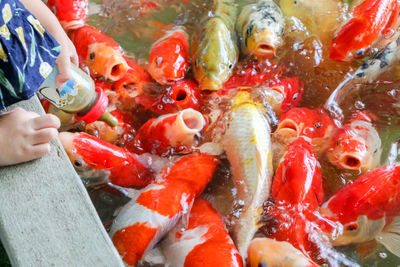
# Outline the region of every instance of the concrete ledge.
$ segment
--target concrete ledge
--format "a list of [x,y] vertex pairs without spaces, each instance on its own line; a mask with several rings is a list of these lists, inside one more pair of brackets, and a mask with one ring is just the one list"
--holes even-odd
[[[66,154],[58,140],[52,144],[52,150],[50,154],[38,160],[14,166],[0,168],[0,236],[13,266],[70,266],[123,266],[122,261],[102,225],[98,216],[82,183],[70,163]],[[17,106],[42,114],[44,112],[36,96],[27,101],[20,102]],[[2,151],[9,148],[3,146]]]

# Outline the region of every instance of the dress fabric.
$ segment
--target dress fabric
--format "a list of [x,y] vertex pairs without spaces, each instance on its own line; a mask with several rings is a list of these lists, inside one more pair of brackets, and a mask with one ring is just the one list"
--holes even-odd
[[60,52],[61,48],[55,39],[49,34],[35,17],[17,0],[0,0],[0,102],[0,110],[14,103],[31,97],[36,93],[38,88],[50,73]]

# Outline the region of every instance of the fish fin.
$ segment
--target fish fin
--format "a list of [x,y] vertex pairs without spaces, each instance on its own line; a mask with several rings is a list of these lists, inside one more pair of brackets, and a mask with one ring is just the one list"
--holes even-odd
[[376,240],[380,243],[384,245],[387,249],[398,257],[400,257],[400,216],[394,218],[392,222],[386,227],[384,229],[381,234],[377,236]]

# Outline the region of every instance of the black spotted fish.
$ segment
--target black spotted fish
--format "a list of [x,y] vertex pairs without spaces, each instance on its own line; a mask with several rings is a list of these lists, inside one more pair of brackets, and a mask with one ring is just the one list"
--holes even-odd
[[278,5],[275,4],[273,0],[260,0],[258,2],[244,6],[239,15],[236,25],[236,29],[239,35],[239,40],[242,54],[251,54],[256,56],[269,58],[274,56],[277,49],[283,42],[282,38],[284,31],[284,26],[285,26],[283,14]]

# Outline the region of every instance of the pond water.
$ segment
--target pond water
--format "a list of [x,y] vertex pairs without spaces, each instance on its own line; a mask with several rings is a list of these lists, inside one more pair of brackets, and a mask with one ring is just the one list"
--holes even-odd
[[[310,3],[317,5],[317,1],[305,1],[305,7],[296,10],[286,4],[284,11],[287,25],[285,30],[284,45],[276,52],[277,56],[273,61],[285,67],[287,77],[298,77],[304,82],[305,90],[300,106],[314,108],[323,106],[328,97],[348,72],[357,69],[365,60],[357,60],[351,63],[336,62],[329,59],[328,48],[337,27],[348,17],[347,4],[337,1],[320,0],[324,7],[311,7]],[[170,25],[183,25],[191,36],[198,28],[198,24],[211,8],[212,0],[159,0],[161,7],[150,10],[138,10],[139,4],[145,1],[123,0],[98,0],[89,2],[91,14],[87,23],[100,29],[119,43],[128,55],[134,57],[144,66],[148,57],[149,49],[154,42],[163,35]],[[376,125],[383,144],[381,163],[383,166],[388,160],[395,161],[399,150],[397,143],[400,133],[400,82],[400,67],[393,67],[389,72],[382,75],[377,79],[382,82],[363,86],[361,91],[341,104],[344,117],[348,118],[355,110],[366,110],[376,116]],[[400,266],[400,260],[375,241],[360,244],[335,248],[338,253],[337,264],[348,266]],[[231,207],[235,200],[235,195],[230,177],[229,163],[225,162],[219,168],[215,179],[209,186],[206,192],[214,195],[220,204],[220,210],[224,215],[229,229],[231,223],[230,219],[236,211]],[[128,199],[111,186],[104,185],[89,186],[88,191],[106,227],[109,226],[116,208],[124,204]],[[361,173],[338,169],[329,163],[322,155],[319,159],[322,167],[324,182],[324,190],[326,199],[344,185],[354,180]],[[246,0],[236,1],[239,6],[251,2]],[[343,255],[348,259],[342,260]]]

